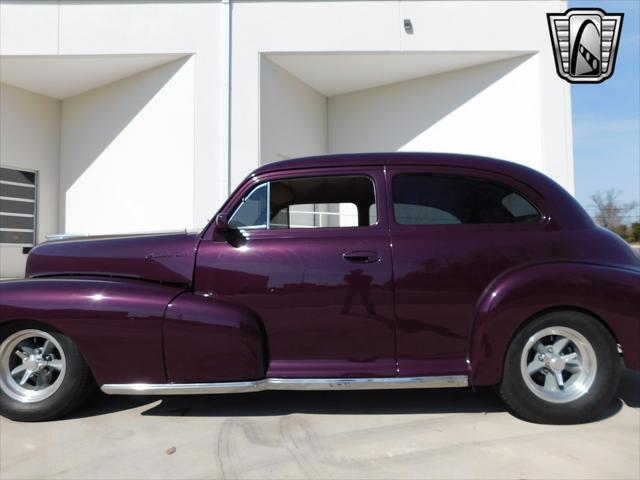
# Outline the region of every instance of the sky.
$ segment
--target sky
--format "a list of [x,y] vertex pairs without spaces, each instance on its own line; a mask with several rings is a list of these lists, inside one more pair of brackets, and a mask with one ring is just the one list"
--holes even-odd
[[625,203],[635,201],[639,204],[626,221],[640,221],[640,0],[598,1],[572,1],[568,2],[570,8],[581,8],[598,7],[609,13],[624,13],[620,42],[613,76],[600,84],[572,85],[572,100],[576,197],[592,213],[592,203],[589,198],[593,193],[613,188],[621,191],[620,202]]

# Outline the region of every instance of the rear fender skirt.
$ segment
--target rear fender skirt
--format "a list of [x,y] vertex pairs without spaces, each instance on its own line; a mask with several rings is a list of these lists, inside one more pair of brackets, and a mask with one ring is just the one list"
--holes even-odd
[[493,385],[501,381],[505,354],[511,339],[526,321],[541,313],[555,309],[577,309],[591,314],[602,321],[612,332],[622,348],[626,365],[633,369],[640,369],[640,293],[640,271],[635,270],[580,263],[567,263],[542,264],[516,270],[500,278],[485,291],[479,303],[470,339],[469,353],[471,365],[470,384],[475,385]]
[[241,306],[217,300],[213,297],[185,292],[173,300],[168,307],[164,324],[165,361],[169,381],[179,383],[206,382],[217,382],[260,379],[265,376],[265,341],[259,319],[249,310]]
[[0,323],[11,321],[33,321],[48,325],[70,337],[78,346],[98,383],[166,382],[163,361],[162,336],[162,319],[168,303],[180,293],[183,289],[137,280],[89,278],[66,278],[58,277],[2,282],[0,286]]

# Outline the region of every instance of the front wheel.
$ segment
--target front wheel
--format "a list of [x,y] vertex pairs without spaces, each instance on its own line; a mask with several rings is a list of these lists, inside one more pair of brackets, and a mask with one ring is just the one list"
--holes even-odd
[[512,340],[506,355],[500,393],[503,399],[512,410],[524,419],[538,423],[551,423],[564,424],[581,423],[593,419],[609,405],[616,394],[621,374],[621,359],[614,339],[607,329],[596,319],[581,312],[571,311],[559,311],[546,314],[527,324]]
[[0,329],[0,413],[13,420],[24,421],[40,421],[58,418],[80,405],[90,391],[92,379],[85,361],[73,341],[61,333],[38,325],[28,326],[14,324]]

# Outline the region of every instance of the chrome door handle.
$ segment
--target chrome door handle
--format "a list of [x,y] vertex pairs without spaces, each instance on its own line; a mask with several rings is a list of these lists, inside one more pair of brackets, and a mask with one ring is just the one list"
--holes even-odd
[[345,261],[353,263],[363,263],[365,264],[370,263],[374,263],[380,260],[378,253],[373,251],[352,251],[348,252],[344,252],[342,256]]

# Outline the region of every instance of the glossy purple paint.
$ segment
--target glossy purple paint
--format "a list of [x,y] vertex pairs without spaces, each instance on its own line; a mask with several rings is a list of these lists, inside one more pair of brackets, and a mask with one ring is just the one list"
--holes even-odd
[[144,235],[113,237],[91,237],[44,243],[33,249],[27,260],[27,276],[31,278],[65,275],[93,275],[127,277],[189,286],[192,282],[193,270],[199,235],[180,233],[178,234]]
[[26,325],[35,322],[53,327],[73,339],[81,350],[98,383],[163,383],[166,379],[163,362],[162,325],[166,306],[183,290],[179,288],[127,279],[85,278],[61,277],[2,282],[0,286],[0,322],[19,321]]
[[[621,239],[597,227],[569,194],[542,174],[520,165],[479,157],[445,154],[393,153],[345,155],[291,160],[262,166],[244,181],[219,211],[229,215],[249,189],[261,182],[286,177],[344,174],[368,175],[375,182],[379,223],[370,227],[250,231],[234,247],[210,223],[200,235],[168,235],[68,241],[40,245],[30,255],[27,273],[31,280],[0,283],[0,322],[32,320],[48,324],[66,333],[78,343],[99,383],[148,382],[152,383],[251,380],[266,377],[371,377],[469,374],[473,385],[494,384],[500,380],[504,355],[511,337],[528,319],[549,309],[576,308],[589,312],[609,327],[622,347],[627,366],[640,370],[640,262]],[[407,226],[394,223],[390,201],[392,176],[406,171],[457,174],[507,184],[530,199],[543,212],[543,220],[532,224]],[[372,253],[379,260],[365,264],[348,262],[342,254],[356,251]]]
[[[256,313],[264,325],[270,356],[268,377],[379,377],[396,375],[395,332],[391,254],[388,234],[386,209],[380,208],[378,225],[364,228],[334,228],[249,231],[247,244],[239,249],[224,241],[203,241],[198,252],[195,279],[195,291],[209,292],[226,301],[244,305]],[[377,254],[379,261],[368,264],[354,263],[345,260],[342,255],[352,251],[371,251]],[[380,204],[384,207],[384,176],[382,167],[364,170],[375,182]],[[319,170],[310,169],[303,172],[266,174],[260,180],[317,175]],[[343,174],[363,173],[363,169],[341,168]],[[249,181],[238,193],[241,197],[253,187]]]
[[[481,225],[400,225],[391,220],[390,231],[393,241],[396,317],[398,328],[398,356],[399,374],[403,376],[442,374],[453,371],[463,373],[468,357],[475,371],[478,354],[470,355],[469,339],[482,304],[493,295],[492,283],[498,278],[501,288],[513,272],[522,269],[527,272],[535,265],[548,262],[580,262],[622,266],[638,264],[630,248],[617,238],[597,228],[567,193],[539,174],[532,174],[520,181],[515,169],[495,171],[459,165],[435,166],[392,166],[387,169],[388,176],[411,172],[424,173],[455,174],[508,185],[531,200],[543,212],[543,219],[536,223]],[[510,323],[492,332],[491,339],[501,339],[493,351],[503,352],[509,339],[521,322],[549,306],[569,304],[579,306],[577,297],[558,297],[556,290],[542,290],[546,285],[533,285],[530,292],[520,292],[523,299],[538,298],[538,303],[526,316],[513,316]],[[484,368],[485,373],[492,372],[490,384],[500,380],[502,359],[492,357],[485,361],[491,365]],[[553,301],[545,301],[546,294],[554,294]],[[569,209],[576,209],[575,215],[567,213]],[[387,189],[390,197],[390,180]]]
[[533,265],[515,269],[504,274],[490,286],[478,307],[477,314],[470,337],[470,356],[473,367],[471,383],[478,385],[493,385],[501,379],[501,368],[496,368],[496,362],[501,366],[503,354],[521,318],[527,319],[544,312],[560,308],[577,309],[590,313],[607,325],[623,349],[625,366],[640,371],[640,323],[638,271],[629,269],[576,262],[552,262]]
[[266,356],[264,337],[259,319],[247,308],[227,303],[213,297],[184,292],[170,302],[168,306],[163,327],[167,381],[183,383],[233,381],[262,379],[265,375]]

